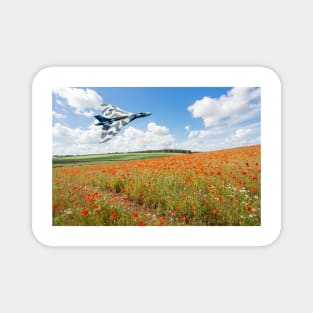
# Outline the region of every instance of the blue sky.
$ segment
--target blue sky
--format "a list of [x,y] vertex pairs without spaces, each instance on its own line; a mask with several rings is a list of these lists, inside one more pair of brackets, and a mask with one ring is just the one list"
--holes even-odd
[[[187,149],[195,151],[207,151],[260,143],[260,124],[261,92],[260,88],[252,87],[209,87],[205,88],[185,87],[141,87],[96,87],[63,87],[54,89],[52,95],[53,103],[53,155],[138,151],[139,150],[168,148]],[[103,144],[99,144],[101,128],[94,125],[96,121],[93,116],[101,113],[101,103],[110,103],[130,112],[152,112],[151,116],[137,119],[129,124],[111,140]]]

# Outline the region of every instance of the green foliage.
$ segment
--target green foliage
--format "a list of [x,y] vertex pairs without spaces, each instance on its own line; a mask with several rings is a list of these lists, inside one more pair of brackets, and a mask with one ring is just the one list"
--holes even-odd
[[128,153],[103,154],[96,155],[74,156],[57,156],[52,158],[53,165],[75,164],[80,163],[103,162],[129,161],[134,160],[140,160],[152,158],[156,158],[172,156],[179,155],[185,152],[180,152],[186,150],[167,150],[165,151],[161,151],[157,152],[153,151],[140,152]]

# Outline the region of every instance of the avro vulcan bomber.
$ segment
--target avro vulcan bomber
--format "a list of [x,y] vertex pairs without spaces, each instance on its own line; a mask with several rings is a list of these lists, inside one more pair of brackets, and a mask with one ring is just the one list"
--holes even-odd
[[150,112],[146,112],[132,113],[125,111],[116,106],[109,104],[101,104],[104,108],[102,112],[102,115],[98,115],[94,116],[98,121],[97,126],[102,126],[101,143],[103,143],[109,140],[114,136],[125,126],[129,123],[137,118],[149,116],[152,114]]

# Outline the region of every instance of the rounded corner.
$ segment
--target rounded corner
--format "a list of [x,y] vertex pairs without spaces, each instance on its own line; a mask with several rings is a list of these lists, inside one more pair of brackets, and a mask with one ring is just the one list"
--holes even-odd
[[281,238],[282,228],[280,224],[279,230],[278,228],[269,239],[269,240],[265,242],[265,243],[260,246],[264,247],[268,247],[273,245],[277,243],[277,241]]
[[279,73],[278,74],[277,70],[267,66],[262,66],[258,68],[262,69],[261,70],[265,72],[267,76],[268,76],[274,80],[279,84],[280,88],[282,87],[282,80]]
[[31,232],[33,237],[37,243],[46,248],[53,247],[53,246],[47,243],[41,238],[40,237],[32,225],[31,230]]
[[32,81],[32,86],[34,87],[37,83],[37,81],[39,81],[46,77],[48,73],[48,76],[51,71],[56,68],[53,66],[48,66],[40,69],[34,74]]

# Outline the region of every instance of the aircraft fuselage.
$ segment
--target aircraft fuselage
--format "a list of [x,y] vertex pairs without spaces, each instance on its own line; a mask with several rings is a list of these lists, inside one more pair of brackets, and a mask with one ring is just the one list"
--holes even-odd
[[133,114],[111,118],[105,118],[104,116],[100,115],[93,116],[99,121],[97,124],[94,125],[101,126],[110,126],[113,122],[125,119],[126,118],[130,118],[130,120],[133,120],[137,118],[149,116],[152,114],[149,112],[141,112]]

